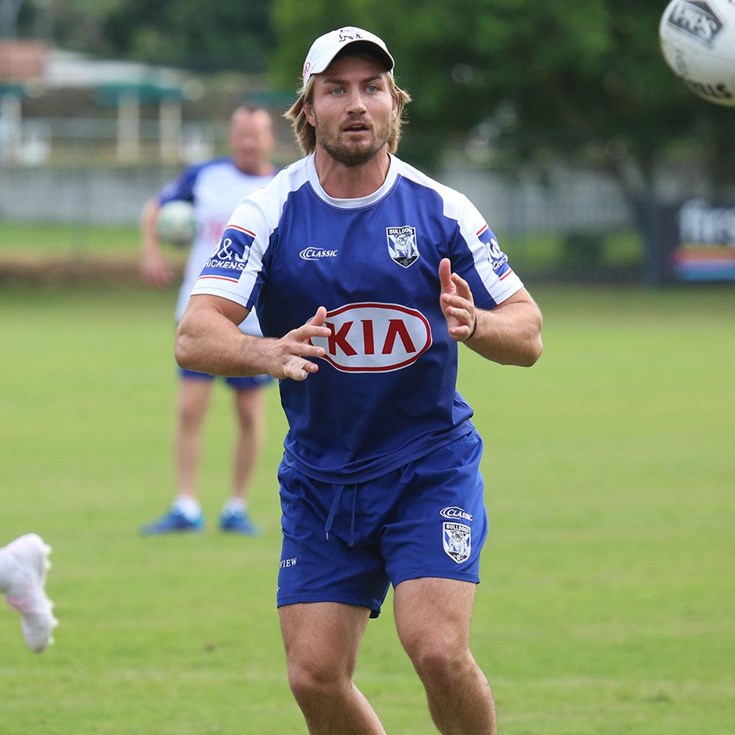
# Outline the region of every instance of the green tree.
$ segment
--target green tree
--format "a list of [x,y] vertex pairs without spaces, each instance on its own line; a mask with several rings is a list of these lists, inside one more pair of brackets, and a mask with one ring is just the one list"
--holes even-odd
[[213,2],[205,0],[178,0],[174,2],[159,0],[122,0],[117,9],[105,19],[105,35],[113,51],[146,61],[169,63],[204,71],[227,69],[249,72],[263,72],[267,65],[267,57],[273,41],[269,22],[270,0],[217,0]]
[[163,0],[66,0],[62,3],[51,0],[27,0],[20,20],[24,34],[32,36],[40,24],[59,46],[106,56],[119,56],[140,61],[173,65],[202,71],[225,70],[261,73],[266,69],[273,40],[270,23],[270,0],[215,0],[177,0],[170,2]]
[[398,0],[378,5],[361,0],[274,0],[273,26],[279,46],[274,68],[282,84],[293,83],[311,40],[327,30],[349,23],[367,28],[383,36],[397,59],[396,74],[399,84],[413,94],[401,155],[430,168],[437,166],[448,143],[464,140],[472,133],[481,132],[490,145],[496,166],[544,165],[562,160],[581,161],[605,167],[617,178],[633,210],[643,218],[645,203],[655,188],[657,166],[679,154],[701,163],[715,189],[733,181],[735,146],[731,132],[734,112],[693,97],[666,67],[658,46],[658,24],[665,5],[661,0],[561,0],[555,3],[524,0]]
[[[65,49],[71,49],[91,53],[109,54],[111,49],[105,38],[104,25],[106,18],[120,7],[126,0],[65,0],[61,2],[54,0],[22,0],[18,22],[18,36],[24,38],[34,38],[47,41]],[[8,0],[17,4],[18,0]]]

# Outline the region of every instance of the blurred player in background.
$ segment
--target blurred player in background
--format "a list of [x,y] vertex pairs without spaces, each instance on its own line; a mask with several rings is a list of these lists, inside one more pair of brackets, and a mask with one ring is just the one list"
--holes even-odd
[[[456,390],[459,342],[483,357],[502,364],[531,366],[541,354],[541,314],[477,209],[464,196],[437,183],[395,157],[403,110],[410,97],[394,83],[392,58],[381,38],[349,26],[317,38],[305,59],[301,94],[288,113],[306,157],[286,168],[268,186],[243,200],[234,212],[217,250],[204,267],[177,332],[177,360],[188,368],[235,375],[269,373],[280,380],[281,401],[290,425],[279,473],[283,538],[277,597],[291,688],[313,735],[383,735],[386,730],[352,679],[368,618],[378,616],[391,583],[398,635],[424,685],[432,718],[441,733],[491,735],[497,731],[491,688],[469,650],[469,630],[487,521],[480,464],[483,444],[471,421],[472,411]],[[245,336],[235,327],[256,304],[265,337]],[[488,376],[488,391],[502,390],[502,378]]]
[[[174,275],[157,237],[156,221],[159,208],[169,201],[184,200],[193,204],[197,223],[197,233],[188,258],[176,309],[177,322],[183,314],[192,286],[218,241],[230,214],[240,199],[268,183],[277,171],[270,159],[275,145],[272,117],[261,107],[239,106],[231,116],[228,140],[232,150],[232,156],[192,166],[145,205],[141,219],[142,241],[142,270],[146,282],[153,286],[164,286],[171,282]],[[172,505],[163,516],[141,528],[144,535],[201,530],[205,523],[198,497],[198,470],[203,449],[203,426],[211,395],[213,375],[181,369],[175,447],[177,493]],[[260,531],[250,517],[247,505],[250,484],[263,441],[264,413],[263,387],[273,380],[267,374],[247,377],[227,378],[227,384],[232,388],[238,424],[238,434],[235,445],[231,496],[223,508],[219,520],[220,530],[255,536]],[[239,327],[245,334],[261,335],[256,315],[252,312]]]
[[53,606],[45,591],[45,583],[47,571],[50,567],[49,557],[52,550],[38,534],[30,533],[19,537],[6,546],[0,549],[0,589],[9,605],[20,614],[23,634],[28,647],[35,652],[41,652],[53,641],[52,633],[58,622],[53,614]]

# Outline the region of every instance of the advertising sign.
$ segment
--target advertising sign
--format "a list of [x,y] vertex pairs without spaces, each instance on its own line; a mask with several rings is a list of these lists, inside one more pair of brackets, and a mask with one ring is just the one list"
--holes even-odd
[[671,210],[669,216],[664,218],[664,239],[673,245],[670,255],[669,270],[671,276],[676,280],[689,281],[735,281],[735,204],[714,204],[703,199],[689,199]]

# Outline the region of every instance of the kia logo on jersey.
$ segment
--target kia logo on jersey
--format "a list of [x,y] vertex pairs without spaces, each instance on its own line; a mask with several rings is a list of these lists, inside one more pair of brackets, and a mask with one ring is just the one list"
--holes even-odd
[[328,312],[325,324],[331,331],[330,337],[312,339],[313,344],[323,347],[326,352],[325,359],[338,370],[345,372],[386,372],[402,369],[414,363],[432,344],[430,323],[421,312],[400,305],[380,303],[353,303]]

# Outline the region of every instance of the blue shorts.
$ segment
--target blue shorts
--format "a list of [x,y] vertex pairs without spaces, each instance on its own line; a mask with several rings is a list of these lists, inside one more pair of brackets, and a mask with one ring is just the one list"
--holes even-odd
[[466,435],[401,468],[378,478],[357,484],[337,485],[314,480],[300,473],[284,460],[279,470],[283,538],[278,583],[277,606],[313,602],[336,602],[369,608],[373,618],[379,614],[390,584],[396,586],[406,580],[429,577],[446,578],[478,583],[480,554],[487,534],[488,521],[484,500],[484,486],[479,467],[482,451],[482,439],[473,429]]
[[[273,382],[274,378],[267,374],[242,377],[225,377],[226,384],[236,390],[246,390],[254,388],[263,387]],[[179,368],[179,374],[181,378],[190,379],[194,379],[211,381],[215,379],[215,376],[183,368]]]

